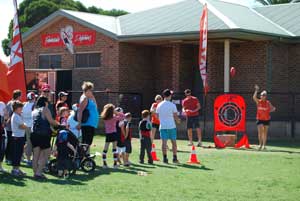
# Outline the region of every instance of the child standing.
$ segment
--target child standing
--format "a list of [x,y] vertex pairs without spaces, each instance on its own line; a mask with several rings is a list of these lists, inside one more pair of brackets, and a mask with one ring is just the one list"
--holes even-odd
[[[122,119],[121,121],[117,121],[116,125],[117,135],[117,143],[118,161],[119,165],[121,165],[122,164],[121,159],[122,157],[124,165],[125,163],[125,146],[124,142],[125,140],[125,131],[124,122]],[[118,106],[115,110],[120,113],[123,113],[123,109],[119,107]]]
[[140,150],[140,163],[142,163],[143,165],[144,161],[145,151],[147,152],[148,159],[148,163],[153,165],[153,161],[151,153],[151,132],[152,126],[150,120],[150,113],[148,110],[144,110],[145,111],[142,111],[142,119],[139,124],[139,132],[141,145]]
[[111,142],[113,145],[113,150],[112,148],[113,153],[114,163],[114,168],[116,168],[118,167],[117,163],[118,155],[116,147],[117,149],[117,136],[116,123],[124,119],[124,114],[120,112],[115,111],[115,106],[112,104],[108,104],[106,105],[105,105],[101,114],[101,116],[104,121],[106,137],[104,149],[102,154],[103,160],[103,168],[107,168],[108,167],[107,165],[106,156],[109,145]]
[[22,113],[23,105],[20,101],[16,101],[12,103],[13,113],[11,120],[12,130],[12,164],[13,168],[11,172],[12,175],[17,176],[25,176],[26,174],[22,171],[20,169],[20,164],[23,153],[25,142],[25,130],[27,127],[25,124],[21,115]]
[[64,130],[60,130],[58,135],[56,143],[57,149],[57,162],[58,176],[61,177],[67,177],[68,175],[69,170],[71,166],[71,158],[69,154],[69,149],[73,151],[74,155],[76,154],[76,151],[74,147],[70,142],[70,139],[68,131]]
[[126,151],[125,149],[124,167],[125,166],[130,166],[129,156],[132,152],[132,146],[131,142],[132,134],[132,122],[131,124],[132,117],[131,113],[126,113],[125,116],[124,126],[125,128],[125,138],[124,142]]

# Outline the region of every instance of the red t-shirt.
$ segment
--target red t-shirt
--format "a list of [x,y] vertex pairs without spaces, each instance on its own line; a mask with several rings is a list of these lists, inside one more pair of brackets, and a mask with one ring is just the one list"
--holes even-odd
[[270,118],[271,105],[269,101],[268,100],[264,101],[263,100],[259,100],[257,106],[257,120],[261,120],[266,121],[270,120],[271,116]]
[[[159,119],[156,113],[153,113],[151,116],[151,121],[154,125],[155,124],[159,125],[160,123]],[[158,105],[159,104],[155,102],[155,103],[152,104],[151,109],[152,107],[155,111],[156,109]]]
[[[183,100],[182,105],[182,107],[186,110],[194,110],[196,109],[198,104],[200,104],[198,99],[196,97],[192,96],[188,97],[187,97]],[[186,112],[186,116],[190,117],[197,116],[199,115],[199,111],[195,111],[197,112]]]

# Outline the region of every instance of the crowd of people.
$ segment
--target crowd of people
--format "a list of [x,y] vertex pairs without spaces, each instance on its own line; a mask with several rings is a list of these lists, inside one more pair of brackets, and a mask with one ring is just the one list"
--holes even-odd
[[[105,131],[105,142],[102,153],[103,168],[108,168],[107,155],[110,143],[112,147],[113,159],[113,167],[117,169],[121,163],[126,167],[131,166],[130,155],[132,152],[132,146],[131,142],[133,129],[132,116],[129,111],[124,112],[122,108],[109,103],[104,106],[100,115],[95,96],[93,94],[94,85],[90,82],[84,82],[82,86],[82,94],[78,102],[69,107],[67,103],[68,93],[62,91],[58,93],[58,100],[55,106],[55,114],[49,109],[50,87],[47,83],[41,87],[41,92],[39,96],[32,92],[27,93],[27,102],[23,103],[20,100],[22,95],[20,90],[15,90],[11,101],[6,104],[0,101],[0,115],[1,119],[0,136],[0,172],[7,172],[2,166],[3,159],[5,158],[7,164],[12,165],[11,174],[15,176],[23,176],[26,174],[20,168],[20,164],[22,160],[29,166],[32,166],[34,178],[39,179],[46,179],[44,170],[51,154],[57,157],[58,163],[58,176],[62,177],[68,174],[70,156],[70,152],[75,154],[76,151],[70,142],[70,137],[76,137],[82,144],[86,144],[88,148],[92,145],[95,134],[95,130],[98,126],[99,122],[99,116],[104,121]],[[148,163],[153,165],[153,159],[151,154],[152,144],[158,130],[162,141],[162,145],[163,163],[169,163],[167,153],[168,148],[167,141],[171,141],[173,154],[172,159],[172,163],[179,163],[177,155],[177,125],[181,123],[176,105],[171,100],[174,92],[166,88],[162,93],[162,95],[155,95],[155,101],[151,106],[150,110],[143,110],[141,113],[141,120],[138,124],[140,143],[139,161],[142,165],[145,161],[145,154],[147,155]],[[186,97],[182,102],[182,111],[186,117],[186,127],[189,141],[188,146],[193,146],[193,129],[195,129],[198,137],[197,146],[202,147],[202,136],[199,121],[199,112],[201,105],[199,101],[192,93],[189,88],[184,91]],[[275,111],[275,107],[266,99],[267,92],[263,91],[259,100],[257,97],[259,87],[255,85],[255,91],[253,98],[257,105],[257,121],[259,141],[259,149],[265,149],[268,128],[270,121],[270,112]],[[51,139],[55,130],[67,130],[70,132],[58,132],[54,147],[51,143]]]

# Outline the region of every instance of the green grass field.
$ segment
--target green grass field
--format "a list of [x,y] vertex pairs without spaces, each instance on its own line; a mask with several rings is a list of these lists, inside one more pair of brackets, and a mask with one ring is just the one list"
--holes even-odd
[[[178,141],[179,147],[178,158],[182,164],[176,165],[170,164],[166,165],[161,162],[157,162],[153,165],[146,164],[142,165],[138,164],[139,141],[134,139],[134,151],[130,160],[135,164],[129,168],[109,169],[103,170],[100,156],[96,159],[97,165],[96,171],[89,175],[80,172],[66,180],[57,178],[49,175],[47,181],[35,181],[32,177],[32,172],[30,168],[22,167],[29,175],[22,179],[13,177],[8,174],[0,174],[0,201],[56,201],[60,200],[69,201],[82,200],[86,201],[111,200],[165,200],[209,200],[216,201],[239,200],[243,201],[250,200],[284,200],[300,200],[300,143],[285,143],[268,145],[268,150],[259,152],[255,149],[247,150],[236,150],[229,148],[220,150],[205,148],[198,148],[197,153],[202,165],[189,165],[185,162],[188,160],[191,148],[186,145],[186,141]],[[102,152],[104,138],[97,137],[92,152]],[[161,159],[160,141],[156,140],[157,154]],[[148,176],[138,176],[138,171],[148,172]],[[108,164],[112,166],[112,157],[110,152]],[[168,160],[171,160],[172,153],[170,151]],[[12,168],[4,165],[7,170]],[[213,143],[204,143],[205,146]]]

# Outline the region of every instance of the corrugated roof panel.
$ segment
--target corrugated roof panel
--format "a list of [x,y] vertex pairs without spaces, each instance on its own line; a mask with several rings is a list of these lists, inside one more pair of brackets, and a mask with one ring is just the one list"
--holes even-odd
[[271,33],[272,34],[285,35],[289,36],[288,32],[285,31],[276,25],[276,24],[269,21],[255,12],[255,11],[248,7],[242,5],[226,2],[214,0],[209,0],[208,2],[212,5],[224,15],[228,17],[232,22],[236,24],[239,28],[261,32]]
[[[162,34],[166,33],[183,32],[188,32],[199,31],[199,22],[203,7],[201,3],[197,0],[187,0],[178,3],[148,10],[146,11],[130,14],[119,17],[121,28],[122,35],[156,34],[157,33]],[[230,28],[226,25],[212,13],[209,10],[208,14],[209,26],[209,30],[214,30],[226,29]]]
[[89,13],[74,11],[66,10],[62,10],[62,11],[75,17],[85,21],[96,26],[112,33],[117,34],[117,30],[116,17],[107,16],[103,15]]
[[257,7],[256,6],[255,10],[268,18],[282,27],[286,29],[291,32],[297,36],[300,36],[300,3],[294,3],[292,4],[286,4],[269,6]]

